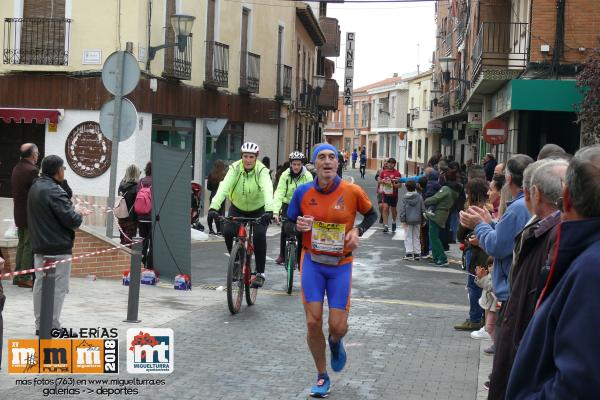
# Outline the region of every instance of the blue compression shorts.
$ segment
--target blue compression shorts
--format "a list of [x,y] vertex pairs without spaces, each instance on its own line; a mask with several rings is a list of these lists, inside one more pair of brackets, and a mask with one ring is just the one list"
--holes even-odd
[[301,258],[301,279],[302,297],[304,303],[318,302],[323,303],[326,292],[329,308],[342,309],[348,311],[350,306],[351,283],[352,277],[352,262],[336,266],[332,266],[313,262],[311,258],[311,254],[303,250]]

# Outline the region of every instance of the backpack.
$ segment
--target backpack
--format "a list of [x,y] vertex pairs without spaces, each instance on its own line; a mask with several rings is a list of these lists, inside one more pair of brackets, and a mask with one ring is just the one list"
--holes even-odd
[[122,196],[118,196],[113,209],[113,215],[118,218],[125,218],[129,217],[130,210],[127,207],[126,201],[124,197]]
[[142,186],[139,190],[136,196],[134,204],[134,208],[135,212],[139,215],[149,215],[152,210],[152,197],[151,186],[146,187]]

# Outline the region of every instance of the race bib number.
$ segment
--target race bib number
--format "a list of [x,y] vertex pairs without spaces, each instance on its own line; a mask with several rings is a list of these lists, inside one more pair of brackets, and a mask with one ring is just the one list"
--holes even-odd
[[345,238],[345,224],[327,223],[319,221],[314,221],[312,227],[311,243],[314,250],[336,253],[343,253]]
[[393,186],[390,182],[390,184],[384,183],[382,186],[382,190],[385,195],[392,195],[393,193]]

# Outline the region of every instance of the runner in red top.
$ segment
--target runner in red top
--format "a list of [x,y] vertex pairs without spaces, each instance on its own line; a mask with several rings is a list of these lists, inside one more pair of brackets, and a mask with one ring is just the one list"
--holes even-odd
[[379,183],[382,199],[382,212],[384,228],[383,233],[389,233],[388,218],[390,207],[392,212],[392,232],[396,231],[397,208],[398,198],[398,190],[401,186],[400,180],[401,176],[400,172],[395,169],[396,165],[396,160],[393,158],[389,158],[385,164],[383,169],[379,175],[378,181]]

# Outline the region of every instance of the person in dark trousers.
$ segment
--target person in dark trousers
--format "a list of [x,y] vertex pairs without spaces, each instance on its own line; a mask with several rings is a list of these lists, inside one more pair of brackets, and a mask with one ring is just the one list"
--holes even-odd
[[[61,329],[60,318],[64,299],[69,290],[72,250],[75,238],[75,229],[81,225],[83,216],[89,215],[90,211],[84,208],[75,208],[60,185],[64,178],[65,169],[64,162],[59,156],[51,155],[44,158],[42,162],[42,175],[34,183],[29,191],[27,203],[28,223],[30,230],[32,249],[34,253],[34,268],[41,268],[48,262],[57,262],[55,269],[55,284],[52,328]],[[42,287],[44,271],[37,271],[33,291],[36,334],[39,333],[42,302]]]
[[125,199],[126,206],[129,211],[129,216],[125,218],[119,218],[118,221],[120,228],[120,244],[130,244],[137,233],[138,227],[138,217],[134,209],[134,205],[137,193],[138,181],[141,173],[138,167],[134,163],[126,169],[125,175],[121,181],[118,189],[119,195]]
[[356,148],[354,148],[352,153],[351,155],[352,165],[352,169],[355,169],[356,167],[356,162],[358,159],[358,153]]
[[[152,238],[152,229],[153,225],[151,213],[149,214],[138,214],[139,230],[140,235],[143,239],[142,262],[147,269],[154,269],[153,261]],[[140,180],[137,187],[137,191],[144,187],[152,187],[152,163],[150,160],[146,165],[144,171],[146,176]]]
[[600,270],[597,263],[600,258],[600,144],[581,148],[571,160],[564,179],[564,186],[558,204],[562,210],[561,223],[558,227],[556,249],[551,253],[556,256],[552,261],[548,279],[536,304],[536,309],[520,343],[509,379],[506,394],[506,399],[596,399],[600,390],[600,371],[598,364],[600,353],[597,334],[600,330]]
[[[34,263],[30,240],[30,234],[27,219],[27,197],[30,189],[35,179],[37,179],[39,172],[36,166],[39,155],[38,147],[32,143],[24,143],[19,150],[20,159],[12,170],[11,181],[11,187],[14,206],[14,220],[17,227],[18,239],[18,244],[16,256],[16,264],[15,271],[27,270],[32,268]],[[33,288],[33,274],[26,274],[13,277],[13,284],[26,288]]]
[[366,169],[367,161],[366,151],[367,150],[363,149],[360,154],[359,165],[359,169],[362,180],[363,179],[365,178]]
[[[207,180],[207,188],[210,192],[209,202],[211,201],[217,192],[220,182],[224,179],[226,172],[225,164],[223,160],[216,160],[213,165],[213,169],[211,171],[208,175]],[[207,221],[209,229],[209,234],[222,236],[222,223],[211,214],[207,215]],[[218,210],[217,210],[220,216],[224,215],[225,204],[224,202]],[[216,233],[213,229],[213,221],[216,228]]]
[[345,161],[344,154],[340,149],[338,152],[338,162],[337,175],[342,178],[344,166]]

